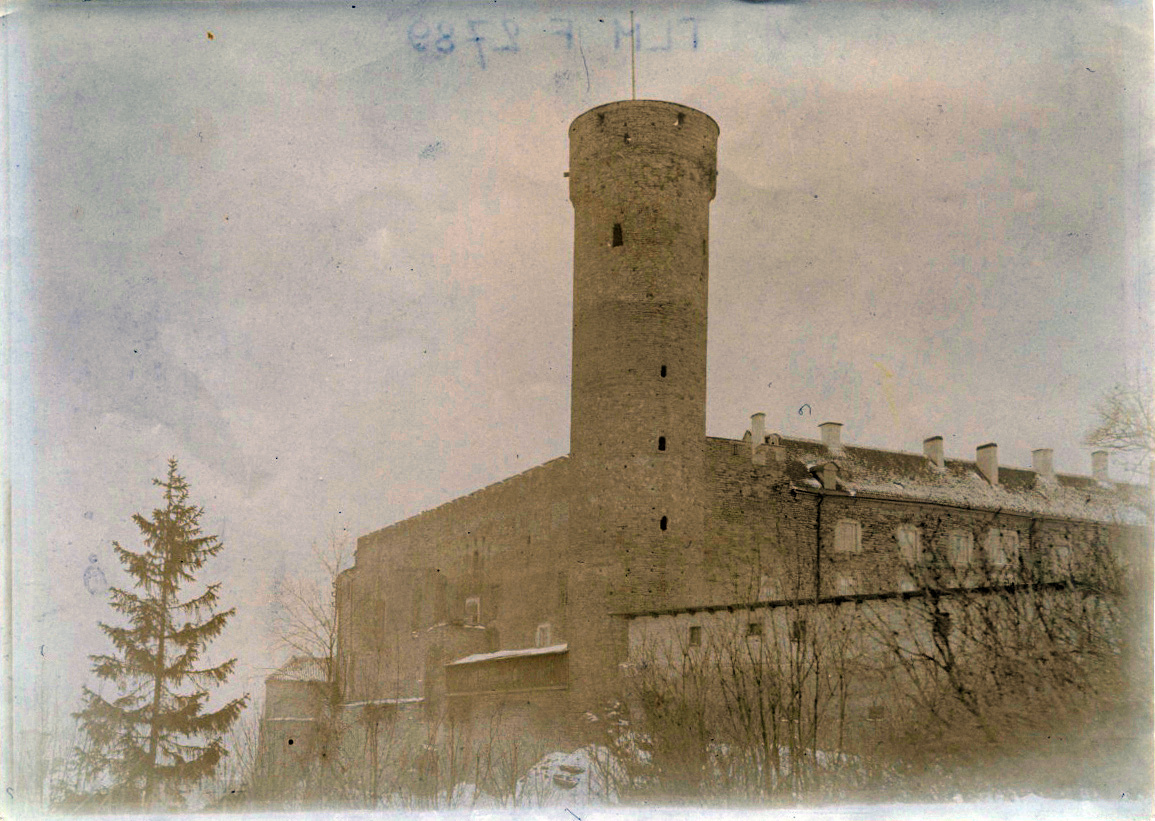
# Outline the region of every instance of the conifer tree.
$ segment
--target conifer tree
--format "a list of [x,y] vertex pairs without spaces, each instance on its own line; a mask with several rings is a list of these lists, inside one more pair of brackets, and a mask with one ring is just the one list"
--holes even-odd
[[99,624],[116,649],[112,654],[91,655],[95,677],[112,685],[118,694],[110,700],[85,686],[82,709],[76,714],[89,742],[76,752],[87,777],[83,805],[144,806],[178,803],[182,788],[210,775],[226,752],[221,736],[234,722],[249,699],[245,694],[212,711],[206,711],[211,688],[225,682],[234,670],[236,658],[214,666],[204,666],[202,655],[209,643],[219,636],[236,609],[217,610],[220,583],[208,584],[198,596],[185,593],[207,560],[220,552],[224,545],[217,536],[203,535],[198,523],[205,510],[189,503],[189,487],[173,458],[169,460],[167,478],[153,482],[163,490],[164,506],[153,511],[151,518],[133,515],[146,549],[138,553],[113,543],[117,557],[133,581],[132,589],[110,588],[111,607],[127,620],[127,625]]

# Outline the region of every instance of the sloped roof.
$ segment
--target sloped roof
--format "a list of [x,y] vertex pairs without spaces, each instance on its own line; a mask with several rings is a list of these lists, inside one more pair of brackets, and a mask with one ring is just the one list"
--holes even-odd
[[328,680],[328,659],[306,656],[294,656],[278,670],[268,677],[269,680],[306,682],[324,682]]
[[449,662],[445,666],[463,665],[491,661],[514,658],[565,653],[568,649],[568,644],[562,644],[532,648],[505,650],[487,653],[474,654]]
[[990,484],[972,461],[945,458],[944,468],[938,469],[925,455],[847,445],[833,451],[817,440],[781,437],[780,442],[785,451],[785,463],[779,467],[791,483],[800,488],[821,488],[821,483],[811,471],[832,460],[838,467],[838,489],[852,495],[860,494],[1038,516],[1143,526],[1150,526],[1149,493],[1147,487],[1094,480],[1090,477],[1057,473],[1054,482],[1041,480],[1034,471],[1000,466],[997,485]]

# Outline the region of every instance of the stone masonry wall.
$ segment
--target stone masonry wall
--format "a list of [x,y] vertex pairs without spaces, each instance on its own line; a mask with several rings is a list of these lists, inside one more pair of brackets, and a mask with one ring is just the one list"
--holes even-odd
[[597,700],[625,655],[624,632],[608,613],[666,601],[679,578],[678,552],[701,539],[704,505],[702,486],[704,469],[709,206],[714,194],[718,127],[707,115],[678,104],[643,100],[612,103],[584,113],[570,125],[570,197],[574,210],[574,301],[571,441],[575,497],[570,539],[570,564],[575,574],[569,597],[571,621],[583,625],[569,649],[575,698]]
[[[537,625],[548,621],[555,641],[565,641],[565,567],[555,560],[565,552],[569,511],[568,460],[559,459],[358,539],[356,568],[342,575],[339,586],[339,668],[345,701],[420,696],[429,654],[433,649],[443,662],[456,652],[533,646]],[[437,624],[469,625],[476,615],[485,636],[459,647],[460,642],[415,640]]]

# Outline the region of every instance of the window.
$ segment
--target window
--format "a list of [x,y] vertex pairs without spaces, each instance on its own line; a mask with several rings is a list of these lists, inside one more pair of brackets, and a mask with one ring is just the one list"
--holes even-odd
[[1072,551],[1070,542],[1066,537],[1060,536],[1053,539],[1050,554],[1050,567],[1051,571],[1057,574],[1068,574],[1072,572]]
[[613,223],[612,246],[617,247],[624,245],[622,227],[621,223]]
[[837,522],[835,532],[835,551],[841,553],[854,553],[861,552],[861,524],[854,520],[844,519]]
[[551,645],[551,625],[548,623],[544,623],[537,626],[535,637],[535,646],[539,648],[546,647]]
[[659,524],[661,531],[666,531],[668,527],[668,518],[664,515],[660,520]]
[[663,436],[659,436],[658,441],[658,451],[666,451],[666,438]]
[[746,635],[749,637],[761,637],[763,634],[763,626],[761,622],[749,622],[747,626],[747,631]]
[[876,705],[868,707],[867,716],[868,720],[873,721],[877,721],[882,720],[885,716],[886,712],[884,707]]
[[949,639],[953,628],[951,616],[949,613],[939,611],[933,614],[933,631],[936,637],[945,642]]
[[794,621],[791,626],[791,641],[795,643],[800,643],[806,640],[807,623],[806,619],[799,618]]
[[973,562],[974,537],[970,531],[955,530],[948,534],[948,558],[951,565],[958,570],[967,567]]
[[667,367],[666,365],[662,365],[660,369],[660,376],[664,379],[667,375]]
[[465,602],[465,624],[476,625],[481,624],[480,601],[480,597],[468,597]]
[[992,568],[1004,568],[1008,566],[1017,564],[1018,560],[1019,538],[1017,531],[1013,530],[992,528],[987,534],[986,547],[986,558]]
[[775,599],[781,597],[781,586],[777,579],[771,577],[768,575],[764,574],[760,576],[758,599],[764,601]]
[[698,625],[694,625],[689,628],[689,646],[696,647],[701,646],[702,640],[702,628]]
[[924,561],[921,543],[921,535],[917,526],[909,524],[903,524],[896,530],[895,537],[899,547],[902,560],[907,566],[914,566]]
[[677,114],[676,127],[680,127],[683,125],[685,117],[684,113],[680,112]]

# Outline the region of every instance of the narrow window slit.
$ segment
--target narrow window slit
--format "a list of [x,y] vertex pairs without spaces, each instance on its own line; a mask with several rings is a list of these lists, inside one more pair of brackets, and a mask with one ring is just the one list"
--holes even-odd
[[664,515],[660,520],[659,526],[662,531],[666,531],[668,527],[668,518]]
[[663,436],[658,436],[658,451],[666,451],[666,438]]
[[624,245],[623,236],[622,227],[621,223],[614,223],[613,227],[612,246],[617,247]]
[[667,375],[667,366],[663,365],[662,365],[660,369],[660,376],[664,379]]

